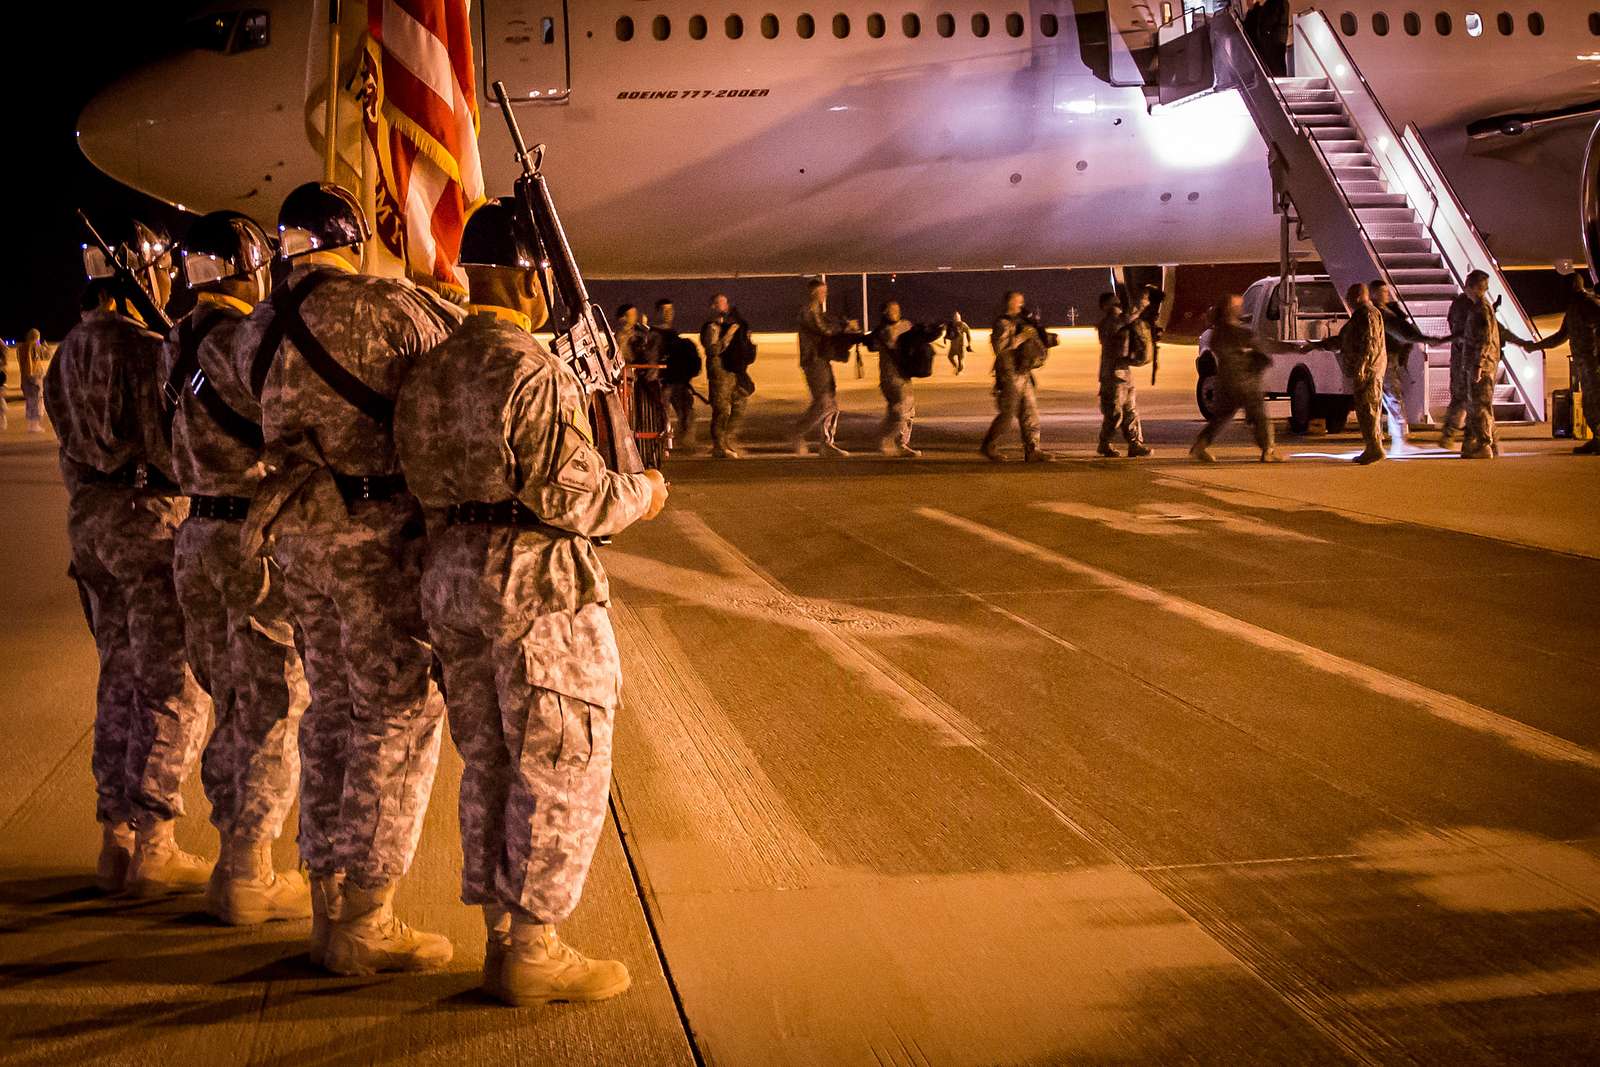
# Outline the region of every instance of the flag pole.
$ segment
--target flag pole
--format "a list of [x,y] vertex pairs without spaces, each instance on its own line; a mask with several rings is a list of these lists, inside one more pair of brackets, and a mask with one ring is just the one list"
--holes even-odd
[[327,64],[327,94],[325,104],[325,136],[323,181],[333,183],[337,178],[338,79],[340,51],[340,0],[328,0],[329,26]]

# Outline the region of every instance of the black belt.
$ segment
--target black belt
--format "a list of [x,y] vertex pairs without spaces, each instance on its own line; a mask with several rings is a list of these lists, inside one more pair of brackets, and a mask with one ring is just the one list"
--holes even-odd
[[246,519],[251,502],[249,498],[232,496],[212,496],[190,495],[190,517],[219,520],[231,522],[241,522]]
[[365,501],[385,501],[401,495],[407,492],[407,484],[402,474],[381,475],[349,475],[333,472],[334,479],[347,504]]
[[179,487],[158,469],[142,461],[137,461],[128,464],[110,473],[92,469],[83,479],[92,484],[113,485],[151,493],[157,495],[178,495]]
[[488,525],[541,530],[558,537],[570,537],[575,535],[545,522],[534,512],[519,500],[510,499],[497,502],[470,501],[452,505],[446,511],[446,525]]

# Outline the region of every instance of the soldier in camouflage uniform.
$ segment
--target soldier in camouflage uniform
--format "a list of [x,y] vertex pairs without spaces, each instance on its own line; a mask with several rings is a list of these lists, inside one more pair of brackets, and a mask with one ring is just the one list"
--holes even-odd
[[625,991],[630,976],[621,962],[588,959],[561,941],[554,930],[575,908],[606,816],[614,718],[620,697],[620,663],[607,607],[608,582],[591,537],[613,534],[660,511],[667,493],[659,471],[627,476],[608,471],[594,446],[578,379],[530,334],[547,318],[535,271],[519,265],[536,260],[515,238],[509,201],[493,201],[473,213],[463,237],[462,258],[473,293],[467,320],[448,341],[414,362],[397,399],[395,437],[409,484],[427,510],[431,537],[423,584],[424,609],[445,676],[452,736],[464,760],[460,799],[464,902],[483,907],[487,931],[483,988],[509,1004],[599,999]]
[[1210,346],[1217,363],[1217,409],[1199,434],[1191,449],[1190,456],[1201,463],[1217,462],[1209,447],[1216,436],[1242,409],[1252,427],[1262,463],[1279,463],[1283,460],[1274,447],[1272,423],[1266,410],[1262,379],[1265,370],[1271,363],[1270,355],[1280,352],[1306,352],[1312,347],[1309,343],[1285,342],[1258,336],[1241,322],[1242,296],[1231,294],[1222,299],[1212,313]]
[[296,734],[308,694],[279,568],[267,557],[241,555],[240,528],[262,474],[259,408],[231,364],[232,342],[241,322],[268,292],[271,246],[255,222],[235,212],[216,212],[195,222],[183,243],[183,275],[197,295],[195,310],[175,326],[164,349],[162,374],[170,410],[173,456],[179,485],[190,498],[190,514],[177,533],[175,570],[190,662],[200,684],[213,699],[214,727],[201,759],[201,774],[222,846],[207,894],[208,912],[228,924],[241,925],[310,916],[309,885],[300,872],[275,873],[270,855],[295,796],[300,771]]
[[997,413],[984,437],[980,452],[994,463],[1004,459],[998,449],[998,439],[1011,421],[1016,420],[1022,438],[1025,462],[1043,462],[1054,458],[1040,448],[1040,429],[1033,368],[1043,358],[1045,350],[1038,330],[1024,315],[1024,297],[1021,292],[1013,291],[1006,294],[1004,312],[993,328],[991,338],[995,359],[993,367]]
[[[97,817],[104,828],[96,882],[108,893],[126,889],[138,895],[201,889],[212,866],[176,846],[173,825],[184,809],[180,790],[199,753],[207,724],[206,698],[186,664],[183,625],[173,578],[174,536],[188,509],[176,483],[164,426],[159,375],[161,341],[121,296],[109,308],[89,311],[65,338],[44,379],[44,400],[58,438],[60,467],[69,493],[68,530],[75,574],[101,661],[92,761],[98,796]],[[171,254],[165,237],[136,223],[119,253],[160,308],[171,294]]]
[[1099,369],[1099,400],[1102,419],[1097,455],[1114,458],[1120,456],[1111,443],[1113,434],[1120,430],[1128,444],[1128,454],[1132,457],[1149,456],[1152,450],[1145,445],[1136,405],[1136,394],[1130,368],[1149,363],[1154,341],[1149,323],[1141,317],[1149,304],[1148,292],[1142,290],[1139,301],[1126,313],[1114,292],[1103,293],[1099,300],[1102,316],[1096,328],[1101,351]]
[[312,701],[301,722],[301,854],[312,875],[312,959],[338,974],[434,969],[448,962],[452,949],[446,938],[413,930],[395,917],[391,900],[413,858],[437,767],[443,719],[442,700],[430,680],[431,655],[418,597],[424,531],[420,509],[401,476],[391,430],[393,396],[411,359],[442,341],[460,315],[408,283],[358,274],[359,247],[371,234],[356,198],[337,186],[309,183],[290,194],[279,213],[280,252],[293,263],[288,279],[241,324],[234,341],[235,370],[259,397],[269,472],[257,490],[244,531],[247,556],[265,541],[285,575],[285,592],[301,632]]
[[1573,290],[1559,330],[1530,348],[1529,351],[1544,351],[1569,342],[1575,383],[1581,392],[1581,402],[1584,419],[1593,435],[1590,440],[1574,449],[1576,455],[1600,455],[1600,300],[1591,290],[1587,280],[1581,272],[1575,272],[1572,277]]
[[1508,339],[1525,348],[1533,348],[1535,343],[1517,336],[1499,322],[1488,296],[1489,280],[1487,273],[1475,271],[1468,276],[1464,292],[1472,302],[1461,318],[1461,332],[1459,340],[1471,379],[1461,456],[1465,459],[1494,458],[1498,453],[1493,411],[1494,393],[1504,341]]
[[913,381],[902,374],[899,362],[901,340],[913,324],[902,317],[899,302],[887,300],[882,309],[882,319],[873,337],[879,353],[880,390],[885,400],[886,409],[881,429],[880,449],[884,455],[914,459],[922,454],[910,444],[916,408]]
[[798,322],[799,359],[812,401],[795,426],[792,447],[797,456],[809,454],[808,435],[820,427],[821,435],[820,455],[839,459],[849,453],[836,445],[835,438],[839,416],[837,389],[830,351],[839,336],[859,329],[859,324],[826,310],[827,284],[818,277],[808,283],[808,303],[799,311]]
[[1347,290],[1347,300],[1352,314],[1339,336],[1341,368],[1351,383],[1355,410],[1365,446],[1355,462],[1365,465],[1385,459],[1381,428],[1383,386],[1387,357],[1383,315],[1372,303],[1367,286],[1357,282]]
[[[701,328],[700,339],[704,350],[708,392],[712,408],[711,424],[712,454],[714,458],[739,459],[742,455],[737,449],[737,435],[749,397],[755,388],[748,375],[748,367],[730,366],[730,359],[736,358],[740,350],[748,347],[748,327],[731,306],[727,295],[718,293],[710,303],[710,316]],[[736,339],[742,331],[745,344],[735,344]]]

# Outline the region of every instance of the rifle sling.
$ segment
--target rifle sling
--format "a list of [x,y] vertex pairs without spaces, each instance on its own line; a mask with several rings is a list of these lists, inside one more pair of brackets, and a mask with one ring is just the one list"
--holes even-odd
[[252,367],[252,385],[259,396],[272,361],[283,339],[293,342],[306,364],[338,396],[373,421],[386,426],[392,421],[393,405],[391,400],[376,391],[339,363],[311,331],[300,314],[300,307],[306,298],[327,276],[322,272],[313,272],[289,291],[282,304],[275,307],[275,313]]
[[195,316],[191,316],[178,325],[179,354],[163,390],[167,403],[168,436],[170,440],[170,427],[185,388],[197,399],[207,414],[218,427],[241,444],[259,450],[265,441],[260,426],[228,405],[211,383],[199,362],[199,349],[210,332],[221,324],[223,315],[209,316],[204,328],[194,327]]

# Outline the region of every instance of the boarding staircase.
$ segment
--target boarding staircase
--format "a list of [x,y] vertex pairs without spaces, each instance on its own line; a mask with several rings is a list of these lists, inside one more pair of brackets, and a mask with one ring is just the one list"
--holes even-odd
[[[1447,311],[1469,271],[1480,268],[1490,275],[1490,300],[1498,300],[1500,321],[1521,336],[1537,340],[1535,327],[1516,299],[1494,257],[1414,125],[1398,132],[1325,16],[1318,10],[1297,17],[1295,25],[1294,77],[1272,78],[1244,34],[1238,15],[1230,6],[1184,30],[1207,34],[1214,81],[1199,92],[1237,89],[1267,145],[1276,194],[1286,195],[1340,291],[1355,283],[1383,277],[1424,334],[1448,335]],[[1545,410],[1543,357],[1507,344],[1495,396],[1497,416],[1511,420],[1541,421]],[[1430,346],[1422,366],[1413,368],[1407,399],[1410,422],[1427,423],[1449,403],[1449,345]]]

